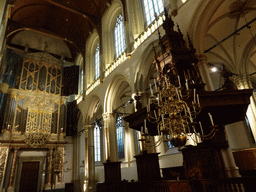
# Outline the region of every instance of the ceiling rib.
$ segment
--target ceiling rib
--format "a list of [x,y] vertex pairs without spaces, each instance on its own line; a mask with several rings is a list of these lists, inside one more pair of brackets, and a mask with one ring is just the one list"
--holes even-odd
[[41,6],[44,7],[42,6],[48,7],[46,6],[51,6],[53,5],[49,5],[42,3],[30,3],[32,4],[27,4],[20,7],[15,10],[11,15],[12,18],[15,17],[16,14],[23,9],[27,7],[37,6]]
[[84,57],[84,53],[83,52],[73,41],[69,40],[66,38],[60,37],[59,35],[53,34],[51,33],[53,32],[44,31],[37,29],[35,29],[27,27],[22,27],[24,28],[19,28],[12,31],[7,35],[7,38],[16,33],[22,31],[29,31],[27,30],[43,34],[44,35],[45,35],[59,39],[64,41],[72,45],[80,52],[83,57]]

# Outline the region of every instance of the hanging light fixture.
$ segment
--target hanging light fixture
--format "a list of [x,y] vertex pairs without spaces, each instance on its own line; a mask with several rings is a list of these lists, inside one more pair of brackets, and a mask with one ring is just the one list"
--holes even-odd
[[[196,117],[200,113],[202,108],[200,104],[199,96],[197,93],[197,88],[201,90],[204,85],[202,81],[196,64],[198,61],[195,57],[195,50],[189,36],[188,39],[189,45],[188,49],[183,38],[183,36],[178,26],[178,32],[173,30],[174,24],[170,17],[168,17],[168,13],[165,8],[165,19],[163,26],[166,32],[170,49],[168,52],[163,45],[161,35],[158,27],[159,43],[161,47],[162,55],[154,60],[158,74],[158,78],[154,80],[154,86],[150,85],[150,96],[147,108],[147,116],[144,121],[144,125],[141,129],[142,136],[140,140],[144,145],[154,147],[158,146],[163,142],[169,142],[174,146],[180,148],[186,144],[188,136],[195,144],[202,142],[209,135],[204,135],[201,123],[196,121]],[[159,136],[156,142],[152,142],[149,136],[148,129],[146,123],[148,122],[157,124],[158,134]],[[209,116],[213,126],[214,126],[211,114]]]
[[[162,141],[167,142],[169,141],[172,145],[179,148],[185,145],[188,136],[193,137],[192,139],[197,143],[201,141],[201,137],[203,134],[202,128],[200,133],[197,132],[195,128],[196,123],[194,120],[201,110],[199,96],[196,92],[196,89],[189,89],[188,82],[187,80],[184,87],[182,87],[180,81],[179,77],[177,75],[178,87],[171,83],[172,80],[168,78],[168,76],[160,73],[158,79],[159,85],[155,82],[155,92],[150,84],[150,89],[151,95],[149,99],[149,103],[147,107],[147,118],[144,122],[144,127],[141,129],[143,138],[140,141],[149,146],[151,145],[158,146]],[[149,135],[146,123],[147,121],[157,124],[159,138],[153,145],[151,141],[150,143]],[[184,100],[192,100],[190,105]]]

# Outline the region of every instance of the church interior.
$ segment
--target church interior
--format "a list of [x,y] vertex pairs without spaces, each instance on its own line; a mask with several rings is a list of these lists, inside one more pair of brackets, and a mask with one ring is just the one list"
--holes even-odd
[[179,191],[198,192],[219,191],[224,192],[237,191],[241,192],[254,191],[253,183],[256,179],[256,98],[254,93],[256,86],[256,0],[55,0],[0,0],[0,192],[41,192],[45,191],[72,192],[124,192],[128,191],[171,192]]

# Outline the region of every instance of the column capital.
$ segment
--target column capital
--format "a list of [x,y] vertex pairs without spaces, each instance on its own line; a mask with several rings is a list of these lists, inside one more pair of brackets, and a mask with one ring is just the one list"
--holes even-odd
[[87,130],[91,128],[94,128],[94,125],[84,125],[84,130]]
[[17,151],[21,148],[19,147],[13,147],[14,152],[19,152]]
[[198,60],[198,64],[203,63],[207,63],[207,58],[206,54],[198,54],[196,55]]
[[103,113],[102,116],[104,121],[108,120],[111,116],[112,115],[116,113],[110,112],[105,112],[107,113]]

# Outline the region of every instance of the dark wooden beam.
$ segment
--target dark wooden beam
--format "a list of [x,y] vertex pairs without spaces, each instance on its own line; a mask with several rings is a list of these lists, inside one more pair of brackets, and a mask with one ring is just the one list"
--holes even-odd
[[39,29],[24,25],[20,23],[14,21],[10,19],[9,18],[8,23],[9,27],[10,25],[15,27],[14,29],[8,32],[6,37],[7,39],[9,38],[16,33],[20,32],[21,31],[28,30],[43,34],[44,35],[50,36],[54,38],[59,39],[68,43],[74,46],[77,50],[79,52],[82,54],[83,58],[85,58],[84,51],[84,47],[79,46],[79,44],[69,39],[63,37],[58,34],[54,34],[53,32],[43,29]]
[[[26,51],[25,50],[25,47],[21,45],[13,44],[7,44],[8,47],[17,49],[22,50]],[[32,48],[28,48],[28,52],[34,53],[38,52],[42,52],[44,51]],[[71,62],[75,62],[75,59],[70,58],[66,57],[63,58],[65,61]],[[50,54],[55,57],[55,58],[60,59],[62,58],[62,56],[57,54],[52,53],[48,53]]]
[[101,23],[101,18],[91,14],[90,13],[82,12],[73,8],[68,7],[60,3],[55,2],[52,0],[45,0],[45,1],[54,5],[58,7],[73,13],[81,16],[85,18],[86,19],[87,19],[94,24],[95,24],[95,27],[100,27]]

